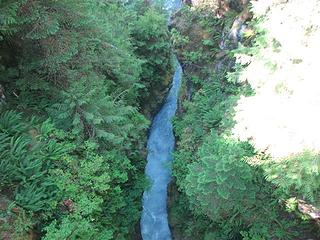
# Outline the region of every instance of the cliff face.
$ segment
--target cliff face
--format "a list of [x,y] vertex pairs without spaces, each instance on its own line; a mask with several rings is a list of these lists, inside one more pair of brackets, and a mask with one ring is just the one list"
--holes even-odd
[[230,10],[231,9],[235,10],[239,12],[243,10],[244,7],[248,4],[249,0],[185,0],[186,5],[194,7],[205,10],[205,9],[214,13],[218,16],[220,17]]
[[[183,66],[186,81],[182,90],[181,99],[191,99],[194,84],[191,80],[192,76],[197,76],[198,78],[205,79],[216,72],[217,68],[219,68],[223,65],[229,65],[230,68],[233,64],[227,56],[227,49],[235,48],[237,45],[239,29],[247,20],[251,19],[252,16],[248,9],[248,0],[242,0],[227,1],[219,0],[195,0],[193,1],[188,1],[186,7],[175,14],[171,22],[170,27],[172,29],[172,39],[175,50],[179,60]],[[251,31],[248,28],[243,31]]]
[[[180,62],[184,68],[183,85],[180,91],[180,103],[178,116],[182,119],[188,118],[186,109],[184,104],[192,103],[194,95],[201,93],[203,82],[211,82],[212,76],[231,68],[234,64],[233,59],[228,56],[228,47],[233,48],[237,41],[237,34],[241,25],[245,23],[251,16],[247,8],[247,1],[192,1],[184,8],[175,14],[170,25],[171,29],[173,45]],[[184,228],[189,224],[183,225],[180,218],[189,218],[189,223],[194,221],[195,226],[190,228],[196,229],[196,219],[192,220],[193,216],[183,205],[189,204],[184,200],[184,193],[181,192],[181,184],[172,183],[169,189],[169,194],[168,205],[170,210],[169,214],[172,231],[175,240],[190,239],[203,239],[204,236],[200,233],[202,229],[194,230],[199,233],[195,235],[186,236]],[[178,135],[177,140],[177,146],[184,144],[190,140],[187,139],[180,139]],[[236,32],[234,42],[230,41],[231,37],[229,35],[233,30]],[[192,143],[195,149],[198,143]],[[190,125],[189,131],[194,131]],[[176,176],[183,173],[176,173]],[[185,159],[186,163],[190,159]]]

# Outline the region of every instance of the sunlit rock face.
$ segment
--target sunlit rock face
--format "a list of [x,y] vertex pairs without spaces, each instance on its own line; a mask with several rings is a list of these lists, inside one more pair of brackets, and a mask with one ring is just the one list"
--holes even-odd
[[248,5],[249,0],[186,0],[184,1],[187,5],[194,6],[192,7],[203,9],[207,11],[210,10],[216,14],[223,14],[231,9],[235,10],[239,12],[243,10],[243,8],[247,3]]
[[257,149],[265,151],[275,158],[281,158],[307,149],[319,151],[320,147],[319,135],[320,129],[320,82],[318,78],[319,73],[320,33],[320,17],[319,13],[320,3],[316,0],[310,0],[307,5],[304,0],[286,1],[273,0],[253,2],[253,9],[257,14],[264,15],[266,20],[262,25],[268,32],[267,42],[269,46],[261,50],[260,54],[253,57],[238,56],[238,61],[249,64],[241,76],[241,81],[247,81],[253,88],[256,94],[251,97],[244,97],[238,102],[237,113],[235,117],[236,125],[234,129],[234,134],[241,139],[250,139]]

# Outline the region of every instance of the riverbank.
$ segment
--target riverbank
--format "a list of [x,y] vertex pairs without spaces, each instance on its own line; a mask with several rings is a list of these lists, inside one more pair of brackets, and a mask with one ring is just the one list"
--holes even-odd
[[[295,12],[300,1],[271,1],[267,4],[262,1],[252,1],[248,8],[240,2],[227,5],[220,4],[208,6],[206,1],[198,1],[195,6],[188,7],[177,13],[172,22],[172,40],[185,72],[178,113],[174,126],[177,137],[177,147],[174,160],[174,186],[170,186],[170,219],[175,239],[302,239],[317,239],[319,230],[315,224],[317,220],[300,211],[303,207],[298,207],[298,196],[317,206],[319,179],[317,152],[307,153],[294,157],[280,160],[270,156],[272,149],[259,147],[257,140],[280,146],[283,151],[289,151],[288,141],[282,141],[280,145],[275,141],[263,134],[267,132],[271,133],[272,129],[267,130],[265,126],[270,126],[270,116],[278,114],[275,107],[270,107],[273,103],[279,106],[279,101],[270,102],[270,97],[260,96],[259,92],[269,87],[260,82],[271,83],[265,79],[274,75],[265,75],[262,71],[267,70],[281,75],[286,81],[292,83],[289,70],[278,64],[286,49],[299,50],[290,44],[290,37],[282,33],[290,31],[290,19],[296,19],[296,25],[315,20],[316,13],[302,21],[299,16],[304,14]],[[239,46],[232,41],[221,41],[240,23],[245,25],[240,34],[242,42]],[[274,30],[287,40],[278,44],[279,35],[268,36]],[[263,107],[253,99],[263,97],[267,106]],[[308,25],[295,32],[303,38]],[[222,49],[223,45],[238,46],[236,50]],[[312,189],[308,194],[300,182],[302,181]],[[253,110],[243,103],[247,102],[260,109]],[[278,91],[277,96],[288,97],[284,91]],[[308,45],[308,51],[315,51],[317,46]],[[273,136],[284,133],[274,128]],[[317,31],[314,31],[310,40],[317,37]],[[296,169],[301,169],[303,173],[295,175]],[[309,76],[307,69],[303,67],[305,76]],[[286,123],[292,124],[293,120],[286,118]],[[291,162],[297,164],[290,168],[287,164]],[[281,168],[288,169],[288,172],[280,172]],[[282,24],[277,20],[279,17],[284,19]],[[273,68],[273,63],[277,63],[277,69]],[[299,176],[295,181],[291,175]],[[259,140],[254,134],[261,134]],[[259,69],[255,63],[261,63]],[[304,86],[301,82],[296,87]],[[310,94],[310,99],[317,99]],[[307,83],[312,86],[310,78]],[[237,131],[241,125],[241,132]],[[291,135],[285,134],[290,139]],[[282,121],[274,121],[275,124]],[[308,179],[312,180],[307,184]]]

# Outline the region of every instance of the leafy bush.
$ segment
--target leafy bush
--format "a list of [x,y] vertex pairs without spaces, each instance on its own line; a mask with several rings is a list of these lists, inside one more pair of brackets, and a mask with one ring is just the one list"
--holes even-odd
[[255,199],[255,190],[253,184],[253,174],[249,165],[244,162],[244,158],[252,155],[253,153],[251,148],[243,143],[238,143],[225,139],[220,139],[215,132],[211,132],[200,147],[198,151],[199,160],[189,165],[189,171],[186,177],[186,193],[190,198],[192,204],[199,208],[202,213],[210,217],[212,220],[217,221],[221,218],[227,219],[237,212],[252,205]]
[[172,55],[169,32],[167,26],[167,20],[164,15],[154,10],[150,9],[140,15],[134,25],[134,28],[132,34],[136,55],[142,60],[142,68],[141,79],[144,86],[140,93],[140,101],[144,107],[149,104],[153,109],[156,108],[159,103],[163,99],[155,99],[154,96],[158,96],[163,97],[163,95],[170,83],[172,70],[171,61],[171,53]]
[[313,203],[319,204],[319,194],[320,172],[319,173],[320,165],[320,161],[319,154],[307,150],[301,153],[293,155],[286,158],[281,161],[273,161],[272,159],[264,163],[263,162],[263,166],[267,179],[275,184],[280,187],[281,191],[285,192],[287,196],[293,194],[304,199],[309,201]]
[[[55,141],[45,141],[37,136],[30,135],[28,125],[22,121],[21,114],[11,111],[3,113],[0,119],[1,131],[0,129],[1,147],[1,186],[6,187],[11,186],[15,187],[15,202],[25,209],[33,212],[46,211],[50,210],[55,199],[56,190],[53,181],[48,175],[48,170],[53,163],[50,158],[46,158],[47,150],[50,149],[54,149],[54,151],[59,152],[63,155],[64,151],[61,145],[57,145]],[[49,124],[47,121],[43,124]]]

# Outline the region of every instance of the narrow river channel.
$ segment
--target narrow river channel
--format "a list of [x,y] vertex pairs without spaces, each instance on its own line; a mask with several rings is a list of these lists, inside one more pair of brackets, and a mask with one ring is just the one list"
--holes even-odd
[[[174,76],[172,82],[172,86],[164,104],[153,120],[148,140],[147,147],[148,151],[147,162],[145,173],[148,178],[151,182],[151,187],[144,192],[143,197],[143,210],[140,225],[141,223],[141,233],[144,240],[171,240],[171,234],[168,222],[167,205],[167,187],[171,179],[171,174],[172,154],[174,149],[175,141],[173,131],[172,120],[176,112],[177,106],[178,95],[181,83],[182,73],[182,69],[179,63],[177,63]],[[166,8],[169,14],[171,14],[181,6],[181,1],[169,0],[166,3]]]

